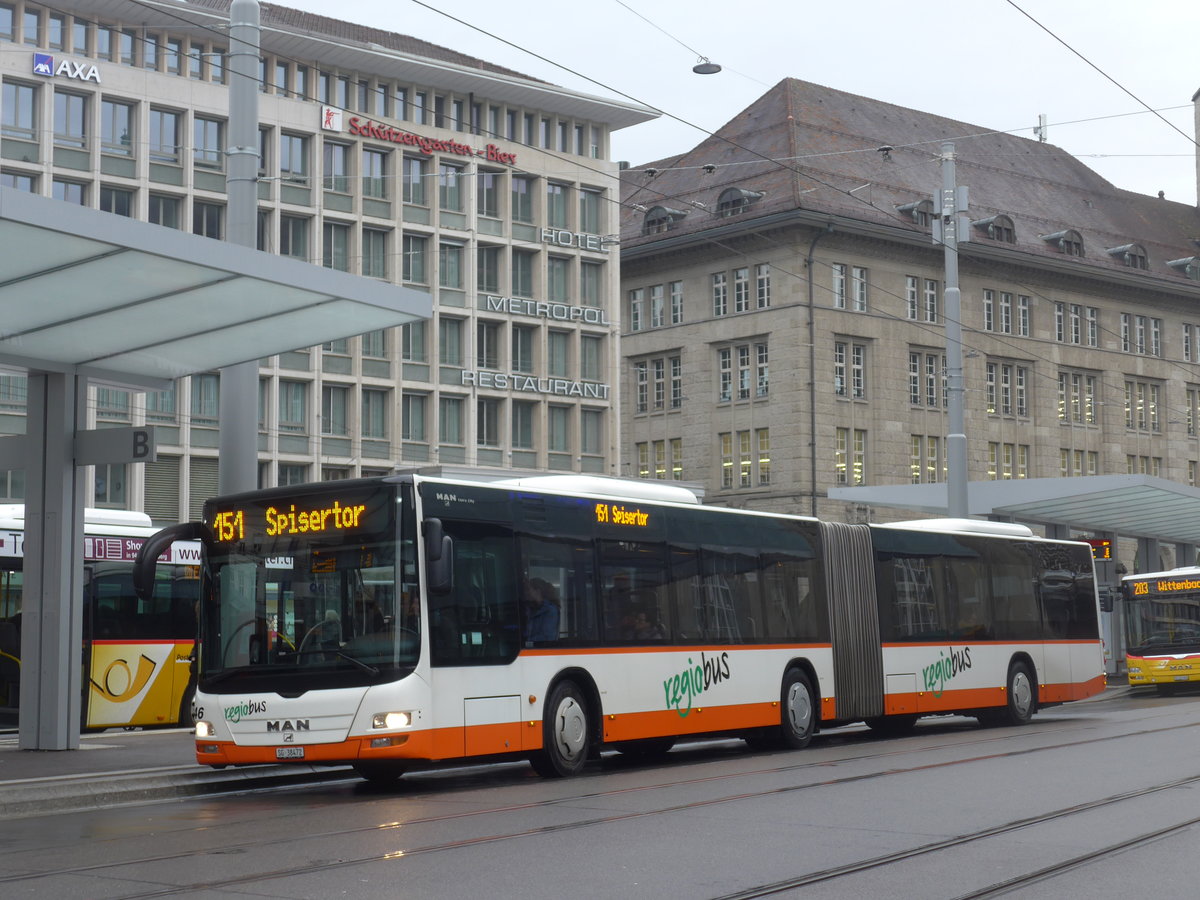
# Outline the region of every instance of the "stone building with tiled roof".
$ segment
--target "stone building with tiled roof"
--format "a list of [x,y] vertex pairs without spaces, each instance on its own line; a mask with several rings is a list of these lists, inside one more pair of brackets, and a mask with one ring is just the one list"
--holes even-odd
[[931,236],[932,199],[942,186],[941,145],[954,144],[957,184],[969,188],[969,234],[960,251],[968,477],[971,481],[1143,473],[1194,486],[1200,478],[1200,216],[1195,206],[1120,190],[1062,150],[1046,144],[792,79],[782,81],[693,150],[622,172],[623,402],[623,465],[625,474],[702,481],[708,502],[819,515],[828,519],[895,518],[905,513],[829,499],[829,490],[844,486],[938,483],[946,481],[946,408],[943,249]]

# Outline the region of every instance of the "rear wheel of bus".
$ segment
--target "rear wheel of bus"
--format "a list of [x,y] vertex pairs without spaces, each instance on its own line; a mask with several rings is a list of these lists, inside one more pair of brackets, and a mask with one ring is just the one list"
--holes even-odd
[[582,691],[574,681],[564,680],[555,686],[546,702],[543,718],[543,749],[530,755],[530,761],[536,772],[543,777],[565,777],[577,774],[584,766],[588,756],[590,735],[587,704]]
[[756,730],[744,736],[746,743],[753,749],[802,749],[809,744],[815,731],[817,716],[815,694],[808,676],[800,668],[791,668],[785,674],[782,682],[780,696],[780,725]]

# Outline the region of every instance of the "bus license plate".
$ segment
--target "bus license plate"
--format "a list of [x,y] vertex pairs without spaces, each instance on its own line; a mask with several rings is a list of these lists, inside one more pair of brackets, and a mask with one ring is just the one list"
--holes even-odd
[[280,747],[276,749],[276,759],[304,759],[304,747]]

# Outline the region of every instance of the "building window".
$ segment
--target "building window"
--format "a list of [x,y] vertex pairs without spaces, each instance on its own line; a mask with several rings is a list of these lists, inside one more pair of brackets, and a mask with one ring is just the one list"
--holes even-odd
[[101,508],[124,508],[126,504],[126,466],[122,464],[98,464],[95,468],[94,495],[95,506]]
[[1060,448],[1060,477],[1081,477],[1094,476],[1099,473],[1099,454],[1095,451],[1086,451],[1078,449]]
[[497,322],[481,320],[476,323],[476,364],[479,368],[488,369],[499,369],[501,365],[501,336],[503,325]]
[[134,211],[134,202],[135,196],[132,190],[101,186],[99,202],[99,208],[103,211],[132,218]]
[[835,448],[834,452],[835,480],[837,484],[860,485],[865,484],[866,431],[862,429],[854,429],[838,426],[835,430]]
[[463,167],[447,163],[442,163],[439,168],[439,208],[445,211],[458,212],[463,211],[462,178]]
[[351,149],[348,145],[326,140],[323,146],[323,186],[325,190],[341,193],[350,193],[350,167],[349,158]]
[[[529,450],[536,450],[535,435],[535,416],[538,404],[531,402],[514,400],[511,405],[511,444],[514,449]],[[563,407],[550,407],[551,424],[558,420],[562,426],[562,415],[556,415],[556,411],[560,414],[567,411]],[[557,448],[552,445],[565,441],[565,434],[561,433],[556,436],[560,439],[556,442],[553,426],[551,432],[551,449],[562,449],[561,445]]]
[[1126,380],[1124,384],[1125,402],[1125,424],[1127,429],[1145,432],[1160,432],[1160,412],[1161,384],[1135,380]]
[[59,146],[81,149],[87,148],[87,133],[89,96],[56,91],[54,97],[54,143]]
[[302,382],[280,380],[278,384],[278,402],[279,428],[281,432],[294,433],[306,433],[308,429],[308,383]]
[[847,267],[840,263],[833,263],[831,267],[833,307],[840,309],[847,309]]
[[361,276],[382,279],[388,279],[388,248],[389,232],[385,230],[363,227],[361,235],[362,244],[361,249]]
[[461,290],[464,286],[463,259],[464,247],[460,244],[447,242],[439,244],[438,275],[439,287],[455,290]]
[[730,217],[741,214],[747,211],[751,205],[763,197],[764,193],[735,188],[730,188],[723,191],[718,199],[716,213],[717,217]]
[[308,237],[309,223],[308,218],[280,214],[280,242],[279,251],[281,255],[304,260],[309,260],[309,241]]
[[1122,313],[1120,319],[1120,335],[1122,351],[1144,355],[1161,356],[1161,342],[1162,320],[1158,318]]
[[1027,402],[1028,368],[1021,365],[989,362],[986,366],[986,406],[988,414],[1024,417],[1028,415]]
[[387,186],[388,166],[389,153],[375,149],[363,148],[361,158],[361,164],[362,192],[364,197],[383,200],[388,198]]
[[534,286],[534,269],[536,261],[536,252],[513,249],[511,256],[512,277],[511,288],[513,297],[533,298]]
[[547,260],[547,276],[546,295],[547,299],[553,302],[564,303],[568,302],[570,298],[569,294],[571,281],[571,259],[566,257],[550,256]]
[[727,275],[724,271],[711,274],[712,302],[713,316],[725,316],[728,311],[728,290]]
[[401,432],[401,440],[414,441],[426,441],[426,415],[427,395],[406,392],[402,395],[401,408],[402,413]]
[[133,104],[103,99],[101,105],[101,152],[107,155],[132,157],[134,144],[133,134],[134,108]]
[[512,176],[510,180],[511,192],[510,214],[513,222],[533,224],[533,179],[522,176]]
[[[725,489],[769,486],[771,482],[771,465],[769,428],[722,433],[718,435],[721,463],[721,487]],[[666,478],[664,458],[663,473],[657,477]],[[678,468],[682,478],[682,463]],[[678,451],[682,453],[682,441]]]
[[349,271],[350,249],[350,225],[326,221],[323,226],[322,266],[340,271]]
[[194,165],[205,168],[222,169],[224,158],[224,123],[218,120],[197,116],[194,119],[194,142],[193,157]]
[[909,387],[910,403],[915,406],[942,407],[947,406],[948,398],[946,387],[946,365],[944,356],[936,353],[917,351],[911,351],[909,355]]
[[734,311],[739,313],[748,311],[750,307],[750,280],[748,267],[738,267],[733,270],[734,300]]
[[856,266],[851,268],[851,286],[852,310],[859,312],[867,311],[868,306],[868,269]]
[[500,445],[500,417],[502,410],[502,401],[497,398],[478,398],[476,405],[476,441],[479,446],[488,447],[496,447]]
[[347,386],[326,384],[322,388],[322,411],[321,434],[331,436],[348,436],[348,403],[350,390]]
[[557,331],[549,331],[547,335],[547,374],[553,377],[565,378],[569,376],[570,372],[569,348],[571,335],[567,332]]
[[219,376],[215,374],[199,374],[191,376],[191,408],[190,412],[192,424],[205,427],[217,427],[219,415]]
[[771,268],[769,264],[764,263],[755,265],[755,278],[757,309],[769,308],[771,304]]
[[647,412],[649,405],[649,366],[647,361],[639,361],[634,363],[635,383],[635,412],[642,413]]
[[479,246],[477,252],[477,291],[494,294],[500,290],[501,267],[502,253],[503,248],[490,246]]
[[149,133],[148,146],[149,158],[152,163],[178,164],[180,160],[179,152],[180,120],[180,113],[151,107],[149,115]]
[[422,235],[404,233],[402,237],[402,270],[401,277],[403,282],[407,283],[428,284],[427,266],[428,238]]
[[596,455],[601,455],[603,451],[604,432],[603,428],[605,416],[603,411],[592,409],[582,409],[580,416],[580,449],[583,454]]
[[604,374],[603,357],[603,337],[584,334],[580,338],[580,375],[582,379],[594,382],[600,381]]
[[511,346],[511,359],[512,371],[520,373],[531,373],[535,370],[534,353],[534,343],[538,330],[534,327],[513,324],[511,328],[510,336]]
[[[683,281],[673,281],[668,284],[670,299],[670,313],[672,325],[682,324],[683,320]],[[768,298],[769,296],[769,286],[768,288]]]
[[972,222],[973,226],[989,239],[1010,244],[1015,243],[1015,231],[1012,219],[1006,215],[1001,214],[985,219]]
[[307,184],[309,174],[308,151],[308,138],[300,135],[280,133],[279,148],[281,180],[285,182],[292,182]]
[[676,410],[682,406],[683,394],[682,363],[680,357],[670,357],[668,361],[670,368],[670,407]]
[[427,323],[423,320],[416,320],[401,327],[401,360],[408,362],[418,362],[422,363],[427,361]]
[[1095,374],[1075,372],[1058,372],[1058,413],[1060,422],[1093,425],[1097,424],[1097,391],[1099,380]]
[[1147,251],[1139,244],[1128,244],[1106,250],[1108,254],[1113,257],[1127,267],[1143,270],[1149,269]]
[[837,396],[859,399],[865,398],[865,364],[866,344],[843,341],[834,341],[834,389]]
[[1002,480],[1023,479],[1028,477],[1030,452],[1030,446],[1023,444],[988,442],[988,480]]
[[463,365],[464,355],[462,335],[463,320],[446,317],[440,317],[439,322],[439,361],[441,365],[456,366]]
[[215,239],[223,239],[223,222],[225,209],[222,205],[197,201],[193,201],[193,233]]
[[156,194],[151,194],[148,199],[148,219],[150,223],[173,228],[180,228],[182,224],[181,215],[182,202],[181,198]]
[[591,234],[600,234],[603,230],[602,203],[604,196],[602,191],[592,189],[582,188],[579,191],[579,230],[584,233]]
[[388,437],[387,424],[387,411],[389,404],[390,392],[386,390],[363,388],[361,396],[361,407],[360,430],[363,438],[375,440],[383,440]]
[[405,156],[402,163],[402,202],[408,205],[423,207],[427,206],[425,178],[427,171],[426,160],[417,157]]
[[38,140],[37,126],[38,122],[38,87],[5,80],[0,98],[0,132],[3,136],[31,141]]
[[502,174],[495,172],[482,170],[477,173],[476,180],[476,193],[477,215],[490,218],[499,218],[500,214],[499,198]]
[[58,200],[79,205],[86,205],[87,197],[87,185],[77,182],[54,179],[52,186],[52,196]]
[[1143,474],[1161,477],[1162,462],[1162,458],[1158,457],[1131,455],[1127,455],[1127,474]]
[[925,483],[938,483],[943,480],[945,464],[942,458],[942,440],[941,436],[917,435],[910,435],[910,479],[912,484]]
[[566,185],[548,181],[546,193],[546,224],[551,228],[565,229],[569,227],[568,212],[568,189]]

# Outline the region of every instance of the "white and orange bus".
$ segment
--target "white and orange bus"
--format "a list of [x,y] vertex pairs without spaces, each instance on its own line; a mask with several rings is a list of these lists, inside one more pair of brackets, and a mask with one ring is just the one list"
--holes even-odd
[[[190,725],[192,651],[196,633],[195,607],[199,596],[200,547],[195,541],[165,548],[152,593],[142,600],[133,592],[133,563],[142,544],[157,531],[148,515],[127,510],[85,509],[84,542],[83,653],[84,688],[82,728]],[[13,725],[19,712],[21,661],[21,616],[23,595],[24,507],[19,504],[0,505],[0,711]]]
[[[733,733],[753,745],[804,747],[818,728],[860,720],[885,730],[909,727],[920,716],[958,712],[1012,725],[1026,723],[1039,707],[1092,696],[1105,686],[1091,550],[1087,544],[1040,539],[1021,526],[962,521],[887,527],[825,523],[811,519],[702,506],[682,487],[588,476],[547,476],[486,481],[427,477],[416,471],[383,478],[262,490],[211,500],[201,522],[166,530],[146,546],[147,561],[174,540],[199,537],[204,547],[198,684],[195,704],[197,761],[214,766],[266,763],[350,764],[368,780],[389,780],[414,763],[524,755],[543,776],[573,775],[604,745],[632,752],[661,752],[683,737]],[[149,565],[137,577],[149,585]]]

